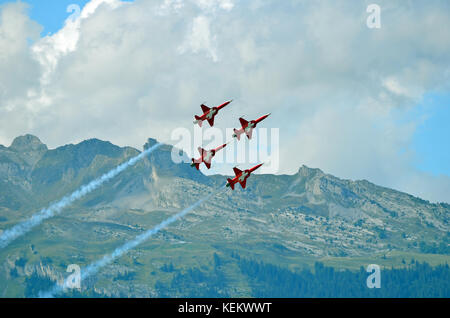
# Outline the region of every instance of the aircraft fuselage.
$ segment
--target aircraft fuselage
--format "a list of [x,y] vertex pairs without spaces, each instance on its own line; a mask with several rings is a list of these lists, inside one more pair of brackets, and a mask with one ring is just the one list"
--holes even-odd
[[212,162],[211,161],[213,157],[213,152],[211,151],[207,151],[206,155],[204,157],[204,161],[208,162]]
[[238,179],[239,182],[243,182],[249,175],[249,172],[245,171],[244,171]]
[[214,117],[217,112],[218,112],[217,109],[213,108],[208,112],[207,116],[206,114],[206,119],[210,119]]

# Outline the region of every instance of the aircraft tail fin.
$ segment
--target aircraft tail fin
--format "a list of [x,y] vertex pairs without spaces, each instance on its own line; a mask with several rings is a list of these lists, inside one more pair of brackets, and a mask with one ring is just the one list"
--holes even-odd
[[240,138],[240,134],[237,129],[233,129],[234,133],[234,135],[238,140],[239,142]]
[[199,166],[200,164],[196,162],[195,163],[195,159],[192,159],[192,162],[191,167],[196,167],[197,170],[199,170]]
[[195,119],[194,124],[198,124],[201,128],[202,126],[202,121],[200,116],[195,115]]
[[226,180],[228,181],[228,185],[230,186],[233,191],[234,189],[234,185],[231,179],[229,178]]
[[198,147],[198,151],[202,157],[204,154],[204,152],[206,152],[202,147]]

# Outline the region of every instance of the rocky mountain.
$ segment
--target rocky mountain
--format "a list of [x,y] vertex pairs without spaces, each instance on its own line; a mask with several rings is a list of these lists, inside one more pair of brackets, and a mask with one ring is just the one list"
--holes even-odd
[[[320,170],[301,166],[295,175],[253,175],[246,190],[223,190],[180,221],[174,224],[112,264],[96,276],[91,283],[98,295],[155,296],[155,281],[170,275],[167,271],[159,271],[166,264],[176,263],[180,269],[192,266],[208,266],[212,253],[218,253],[226,259],[234,252],[293,269],[300,269],[318,260],[339,268],[357,268],[373,263],[389,266],[400,266],[410,259],[421,259],[434,264],[449,262],[449,225],[450,205],[444,203],[434,204],[408,194],[375,185],[367,181],[342,180]],[[224,186],[225,176],[205,176],[185,163],[176,164],[171,161],[172,146],[164,145],[141,161],[63,211],[61,215],[48,220],[0,251],[0,283],[0,296],[23,295],[23,281],[34,273],[56,280],[62,277],[68,264],[86,265],[169,216],[190,205],[203,196]],[[35,136],[27,135],[16,138],[10,147],[0,146],[0,232],[25,219],[35,212],[138,154],[139,150],[129,147],[118,147],[108,142],[95,139],[87,140],[78,144],[49,149]],[[229,277],[236,280],[236,295],[245,295],[245,285],[239,278],[239,271],[234,264],[227,267]],[[133,272],[133,284],[127,284],[111,278]],[[158,141],[150,138],[144,148],[148,148]]]

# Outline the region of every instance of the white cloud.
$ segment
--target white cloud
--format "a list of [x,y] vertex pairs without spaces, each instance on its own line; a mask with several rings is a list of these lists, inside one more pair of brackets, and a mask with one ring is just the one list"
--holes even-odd
[[193,20],[191,29],[187,35],[185,40],[183,44],[179,47],[179,52],[184,53],[191,51],[194,53],[198,53],[204,51],[211,57],[214,62],[217,62],[218,60],[217,54],[214,42],[217,41],[215,37],[211,35],[210,26],[210,22],[208,18],[204,16],[198,16]]
[[234,6],[234,4],[232,0],[194,0],[194,1],[201,9],[206,10],[215,10],[218,8],[228,11],[232,10]]
[[[405,97],[416,97],[411,90],[401,85],[397,79],[395,78],[390,77],[383,80],[383,86],[391,92],[398,95]],[[421,93],[419,96],[420,97]]]
[[50,77],[55,69],[60,58],[76,49],[79,37],[81,23],[95,13],[98,7],[102,5],[108,5],[110,8],[115,9],[124,3],[119,0],[92,0],[82,9],[78,17],[73,18],[69,17],[66,20],[63,28],[55,34],[46,36],[32,46],[32,50],[36,58],[41,64],[45,70],[41,79],[43,85],[47,85],[50,80],[51,81]]
[[175,12],[179,11],[184,5],[183,0],[164,0],[163,2],[158,8],[156,12],[157,14],[161,15],[165,15],[169,14],[174,11]]
[[[450,201],[448,192],[435,190],[436,184],[447,185],[449,177],[433,177],[417,171],[412,165],[416,154],[409,149],[416,123],[400,120],[428,92],[448,91],[450,87],[450,6],[447,2],[410,4],[406,2],[378,1],[382,11],[382,28],[375,30],[366,28],[366,4],[341,1],[282,2],[278,1],[250,2],[192,0],[188,1],[166,0],[157,2],[142,0],[122,6],[120,1],[92,1],[84,8],[79,20],[67,23],[58,33],[40,40],[32,47],[40,63],[35,60],[25,38],[37,35],[40,27],[28,19],[19,4],[3,9],[0,33],[0,141],[10,140],[17,135],[31,131],[51,146],[97,137],[119,144],[140,147],[150,135],[169,142],[170,131],[177,127],[191,127],[193,114],[199,112],[200,102],[216,104],[233,97],[235,101],[216,123],[221,128],[237,126],[237,117],[243,115],[250,119],[272,111],[272,116],[264,122],[264,127],[280,127],[283,172],[294,173],[303,162],[344,178],[366,179],[428,198]],[[16,74],[12,79],[5,77],[5,72]],[[18,33],[13,37],[5,37],[12,32]]]
[[16,5],[8,4],[0,6],[0,109],[5,109],[10,112],[16,108],[16,101],[23,100],[29,91],[36,88],[38,85],[36,79],[39,75],[40,70],[39,65],[32,57],[29,50],[28,43],[31,40],[38,40],[41,28],[37,23],[30,21],[27,15],[27,6],[23,2]]

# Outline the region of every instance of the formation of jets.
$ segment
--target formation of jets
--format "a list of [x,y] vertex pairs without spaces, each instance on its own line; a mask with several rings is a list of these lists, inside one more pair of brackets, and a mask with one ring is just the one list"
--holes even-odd
[[[202,122],[206,120],[212,128],[214,125],[214,119],[220,110],[230,104],[233,101],[231,100],[220,105],[211,108],[202,103],[200,107],[204,113],[200,116],[195,116],[194,124],[198,124],[202,128]],[[214,149],[206,150],[201,147],[197,148],[200,154],[200,158],[196,159],[192,158],[192,162],[191,166],[199,170],[200,164],[204,163],[208,170],[210,169],[212,160],[216,153],[226,147],[228,143],[226,143]],[[240,140],[241,135],[245,134],[249,140],[252,138],[253,129],[256,128],[257,124],[267,118],[271,114],[267,114],[255,120],[248,121],[241,117],[239,120],[241,125],[241,129],[233,129],[234,133],[232,137]],[[236,183],[239,183],[243,189],[245,189],[247,180],[253,172],[262,166],[264,164],[258,164],[252,168],[243,171],[234,166],[233,170],[236,176],[232,179],[228,177],[226,186],[234,190]]]

